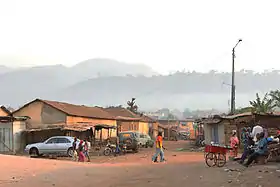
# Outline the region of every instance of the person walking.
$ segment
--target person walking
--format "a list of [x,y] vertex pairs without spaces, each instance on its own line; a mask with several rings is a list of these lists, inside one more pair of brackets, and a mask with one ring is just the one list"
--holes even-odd
[[84,144],[83,140],[81,140],[78,147],[78,157],[79,155],[78,161],[80,162],[84,162],[85,161],[84,148]]
[[90,159],[89,152],[91,148],[91,145],[89,140],[85,140],[84,150],[84,154],[87,159],[88,162],[90,162]]
[[75,136],[74,141],[72,144],[73,153],[72,158],[75,162],[76,161],[78,160],[77,145],[77,139]]
[[153,155],[152,160],[154,162],[158,161],[157,160],[158,155],[160,155],[160,162],[164,162],[165,161],[164,156],[163,148],[164,150],[163,143],[162,132],[159,132],[156,140],[156,153]]

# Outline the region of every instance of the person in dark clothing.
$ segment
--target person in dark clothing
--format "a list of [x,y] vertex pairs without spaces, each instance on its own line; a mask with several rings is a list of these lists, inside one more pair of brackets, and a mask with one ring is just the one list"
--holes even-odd
[[244,151],[241,157],[240,163],[243,164],[245,160],[248,156],[249,155],[253,153],[252,146],[254,146],[255,142],[254,144],[253,136],[252,138],[249,134],[248,137],[246,144],[244,146]]
[[258,142],[258,146],[256,150],[249,156],[247,163],[246,163],[243,165],[247,167],[260,156],[264,155],[268,150],[268,142],[267,138],[263,137],[266,135],[262,132],[260,134],[260,141]]
[[75,137],[72,145],[73,153],[73,160],[76,161],[78,160],[77,146],[77,138]]

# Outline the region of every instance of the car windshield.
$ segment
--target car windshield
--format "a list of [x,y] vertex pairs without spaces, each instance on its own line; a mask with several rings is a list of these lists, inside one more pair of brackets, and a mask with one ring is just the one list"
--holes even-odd
[[127,138],[133,138],[133,133],[120,133],[119,136],[120,139]]
[[[67,137],[52,137],[48,139],[43,143],[51,144],[49,143],[67,143],[75,141],[73,140],[75,139],[71,137],[65,138]],[[78,142],[81,140],[77,139]]]

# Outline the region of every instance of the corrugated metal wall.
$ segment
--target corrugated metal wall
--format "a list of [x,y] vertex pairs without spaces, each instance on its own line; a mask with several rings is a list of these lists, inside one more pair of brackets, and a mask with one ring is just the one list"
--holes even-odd
[[12,123],[1,123],[0,126],[0,152],[11,152],[13,149],[13,142],[12,127]]

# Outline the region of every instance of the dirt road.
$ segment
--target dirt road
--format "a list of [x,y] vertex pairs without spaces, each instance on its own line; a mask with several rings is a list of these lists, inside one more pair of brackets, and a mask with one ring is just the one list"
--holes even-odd
[[151,163],[151,155],[153,150],[147,150],[140,153],[110,160],[105,163],[75,163],[70,161],[66,161],[42,159],[31,159],[26,157],[4,156],[0,156],[0,186],[11,187],[27,187],[31,186],[46,187],[52,186],[63,187],[70,187],[74,186],[85,187],[90,186],[111,187],[150,187],[164,186],[168,187],[181,186],[197,186],[204,187],[235,186],[254,187],[259,185],[263,187],[266,186],[277,186],[280,174],[277,170],[278,166],[272,165],[260,166],[256,166],[246,169],[235,163],[228,163],[227,167],[221,168],[210,168],[206,167],[203,161],[204,159],[201,153],[178,152],[173,149],[166,152],[168,160],[167,163],[162,163],[155,164]]

